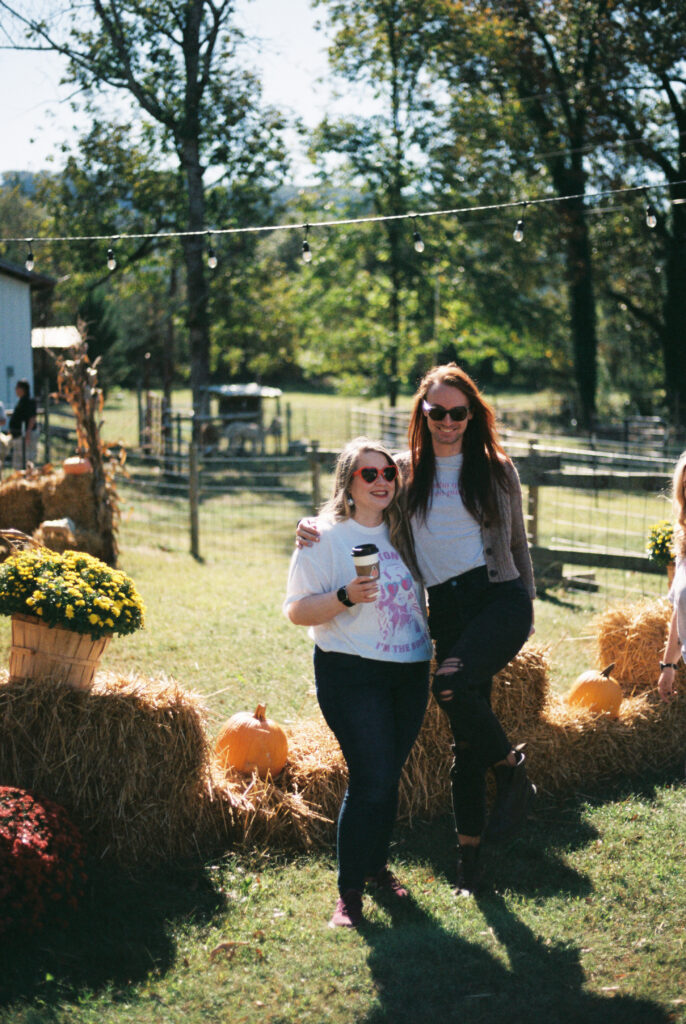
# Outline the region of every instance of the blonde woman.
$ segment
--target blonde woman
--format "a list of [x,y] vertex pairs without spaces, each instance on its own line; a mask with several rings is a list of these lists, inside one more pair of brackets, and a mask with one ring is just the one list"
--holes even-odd
[[686,657],[686,451],[678,459],[673,475],[672,486],[672,496],[674,516],[674,547],[676,562],[674,579],[668,595],[673,607],[673,612],[662,662],[660,662],[660,673],[658,681],[658,690],[662,701],[669,702],[676,696],[675,685],[676,668],[680,657]]
[[[362,900],[366,881],[396,900],[409,895],[387,865],[389,846],[397,809],[398,789],[402,768],[420,729],[427,702],[431,644],[427,628],[423,592],[408,535],[398,507],[399,469],[385,446],[362,437],[349,443],[338,458],[332,496],[316,521],[319,544],[296,550],[291,561],[284,611],[294,624],[307,626],[314,641],[314,664],[317,698],[325,720],[337,738],[348,767],[348,787],[340,811],[337,834],[339,896],[330,926],[356,927],[363,921]],[[378,549],[379,573],[374,577],[357,575],[351,553],[353,547],[372,544]]]

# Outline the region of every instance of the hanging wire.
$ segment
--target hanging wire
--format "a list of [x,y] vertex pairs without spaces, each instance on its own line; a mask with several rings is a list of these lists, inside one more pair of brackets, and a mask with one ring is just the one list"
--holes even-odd
[[[641,185],[561,196],[520,199],[505,202],[448,208],[434,209],[413,214],[417,219],[424,218],[473,215],[479,213],[514,209],[524,207],[552,205],[577,199],[588,201],[619,195],[629,195],[637,192],[644,193],[649,186],[653,192],[667,190],[686,184],[686,179],[662,184]],[[218,236],[293,230],[305,230],[306,235],[310,228],[339,227],[404,220],[408,217],[406,213],[327,220],[296,224],[279,224],[212,229],[212,235]],[[207,229],[188,231],[150,232],[127,233],[119,235],[116,239],[133,240],[157,240],[161,241],[206,235]],[[109,235],[75,235],[71,236],[44,236],[36,240],[43,242],[60,243],[109,240]],[[26,243],[26,237],[1,237],[0,243]],[[685,201],[677,199],[672,201],[676,204]],[[303,258],[306,251],[303,244]]]

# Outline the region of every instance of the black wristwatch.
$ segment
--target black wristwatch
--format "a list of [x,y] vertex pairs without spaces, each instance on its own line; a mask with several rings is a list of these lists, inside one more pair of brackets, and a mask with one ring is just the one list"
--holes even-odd
[[659,662],[660,671],[669,668],[677,670],[677,663],[671,663]]
[[339,601],[347,607],[354,607],[354,602],[349,598],[346,586],[343,586],[337,590],[336,594]]

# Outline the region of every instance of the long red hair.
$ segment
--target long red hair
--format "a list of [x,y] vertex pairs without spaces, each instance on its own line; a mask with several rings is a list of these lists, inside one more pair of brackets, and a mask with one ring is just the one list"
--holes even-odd
[[421,406],[429,390],[436,385],[448,385],[457,389],[467,398],[472,416],[464,433],[462,446],[463,462],[459,485],[461,497],[467,510],[476,518],[497,518],[496,486],[507,487],[505,464],[509,461],[497,434],[495,412],[470,376],[454,362],[434,367],[425,374],[414,397],[408,432],[412,469],[408,489],[408,511],[425,517],[430,506],[436,463],[431,435]]

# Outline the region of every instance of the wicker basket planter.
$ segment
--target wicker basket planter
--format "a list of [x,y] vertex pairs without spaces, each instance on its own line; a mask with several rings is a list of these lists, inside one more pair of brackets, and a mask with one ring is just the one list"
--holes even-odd
[[50,627],[37,617],[14,613],[11,618],[11,645],[9,665],[10,678],[28,678],[37,679],[48,676],[52,679],[61,681],[77,689],[86,690],[91,688],[98,663],[110,641],[110,635],[93,640],[90,636],[63,629],[58,626]]

